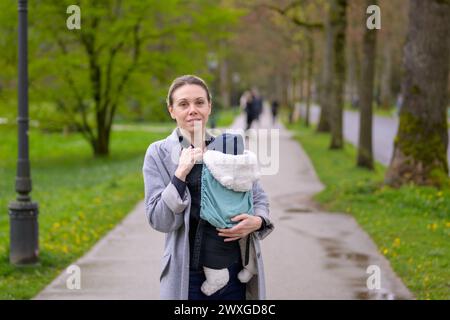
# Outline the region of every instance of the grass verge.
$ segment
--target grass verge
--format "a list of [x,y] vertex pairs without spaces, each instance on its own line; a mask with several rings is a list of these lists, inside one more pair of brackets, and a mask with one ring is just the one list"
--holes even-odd
[[[235,118],[239,115],[240,111],[239,108],[234,107],[230,107],[225,109],[219,109],[221,110],[217,112],[216,119],[216,127],[219,128],[226,128],[230,126],[233,122]],[[211,121],[211,116],[210,119]]]

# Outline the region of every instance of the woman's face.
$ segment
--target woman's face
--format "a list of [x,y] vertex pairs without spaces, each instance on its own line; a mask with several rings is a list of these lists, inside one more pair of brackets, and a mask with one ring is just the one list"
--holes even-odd
[[199,85],[187,84],[176,89],[172,94],[173,105],[169,107],[169,111],[172,118],[176,120],[178,126],[192,134],[194,133],[194,124],[198,125],[200,124],[202,129],[204,130],[210,114],[211,112],[211,104],[208,100],[206,91]]

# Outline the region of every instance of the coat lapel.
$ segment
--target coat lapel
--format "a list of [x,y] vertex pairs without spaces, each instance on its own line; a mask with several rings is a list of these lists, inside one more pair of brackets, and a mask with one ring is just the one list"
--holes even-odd
[[179,141],[178,137],[177,128],[175,128],[172,132],[167,138],[164,145],[165,153],[163,160],[166,167],[170,176],[172,176],[176,170],[178,166],[180,153],[182,147]]

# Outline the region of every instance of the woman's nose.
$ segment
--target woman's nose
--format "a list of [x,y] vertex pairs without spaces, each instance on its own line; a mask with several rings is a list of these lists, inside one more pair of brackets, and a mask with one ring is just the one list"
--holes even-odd
[[189,105],[189,111],[188,109],[189,114],[196,113],[197,113],[197,111],[196,107],[194,103],[193,103]]

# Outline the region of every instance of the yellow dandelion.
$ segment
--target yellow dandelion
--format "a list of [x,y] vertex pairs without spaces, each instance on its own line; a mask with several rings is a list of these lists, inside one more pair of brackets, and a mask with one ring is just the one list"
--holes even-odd
[[396,238],[394,241],[393,246],[395,247],[399,247],[401,242],[400,239],[401,238]]
[[385,255],[388,254],[389,251],[386,247],[383,251],[384,256]]

